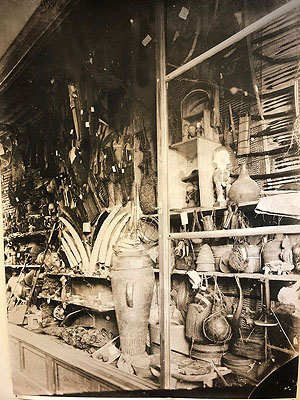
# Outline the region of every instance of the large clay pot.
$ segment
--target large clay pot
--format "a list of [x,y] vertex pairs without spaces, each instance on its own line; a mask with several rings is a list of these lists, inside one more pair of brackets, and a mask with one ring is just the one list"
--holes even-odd
[[228,196],[234,203],[239,204],[252,201],[255,201],[259,199],[260,190],[258,184],[252,179],[250,177],[247,170],[246,164],[242,164],[240,174],[238,178],[232,185],[229,192]]
[[222,269],[221,260],[225,261],[229,256],[232,249],[233,245],[229,244],[227,245],[215,245],[211,246],[212,251],[215,259],[215,264],[217,272],[218,271],[227,272],[229,271],[222,271]]
[[115,252],[112,263],[111,278],[112,290],[120,339],[121,348],[122,354],[132,356],[145,354],[146,344],[147,330],[154,287],[154,273],[151,260],[144,247],[142,245],[128,249],[115,246]]
[[276,235],[274,240],[268,241],[264,246],[262,252],[263,257],[264,265],[266,265],[275,261],[281,261],[280,256],[280,254],[282,249],[281,244],[282,246],[283,235],[279,234],[277,235]]

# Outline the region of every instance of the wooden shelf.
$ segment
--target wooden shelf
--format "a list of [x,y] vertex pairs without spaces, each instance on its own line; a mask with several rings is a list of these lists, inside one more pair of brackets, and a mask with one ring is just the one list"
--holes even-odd
[[218,230],[209,231],[191,232],[186,232],[172,233],[168,234],[168,239],[191,239],[220,238],[231,237],[254,236],[259,235],[282,234],[300,234],[300,224],[296,225],[287,225],[267,226],[250,228],[240,229]]
[[10,240],[22,238],[29,238],[35,236],[42,236],[46,235],[49,231],[50,230],[41,230],[37,231],[20,233],[19,232],[13,233],[3,238],[6,240]]
[[[284,177],[298,175],[300,174],[300,170],[298,167],[297,169],[295,168],[296,169],[278,171],[276,172],[260,174],[252,174],[249,176],[253,179],[266,179],[271,178]],[[239,175],[237,174],[233,174],[232,177],[237,178],[238,178]]]
[[31,264],[25,264],[27,265],[21,264],[14,264],[16,265],[10,264],[5,264],[5,268],[24,268],[22,267],[27,268],[39,268],[42,266],[38,264],[29,265]]
[[[170,216],[173,216],[178,215],[183,212],[189,213],[193,213],[194,211],[201,212],[202,212],[223,211],[227,209],[227,207],[221,206],[211,207],[213,208],[205,207],[194,207],[190,208],[186,207],[179,209],[171,209],[170,212]],[[250,201],[252,202],[243,203],[239,204],[239,209],[242,208],[251,208],[255,207],[258,203],[258,201]]]
[[177,150],[182,152],[185,154],[189,155],[189,158],[190,156],[197,153],[197,137],[185,141],[181,141],[173,144],[169,146],[170,149]]
[[[300,281],[300,274],[271,275],[271,274],[266,275],[261,273],[236,273],[232,272],[228,273],[224,273],[219,271],[207,271],[209,272],[196,271],[199,275],[203,275],[207,277],[213,277],[232,278],[237,277],[247,279],[263,280],[267,278],[274,281],[285,281],[289,282],[296,281]],[[174,269],[171,274],[178,275],[186,275],[188,272],[196,270],[182,270]],[[154,269],[154,273],[159,273],[159,269]]]
[[[102,313],[108,312],[110,311],[114,311],[114,308],[112,307],[103,309],[97,308],[88,304],[82,304],[75,301],[69,300],[68,300],[64,302],[66,303],[64,304],[73,305],[80,306],[80,307],[88,309]],[[62,302],[62,299],[57,297],[53,297],[49,296],[39,295],[38,298],[49,300],[51,301]]]
[[255,157],[267,155],[274,155],[283,153],[289,150],[295,150],[296,146],[291,147],[290,145],[285,145],[283,146],[279,146],[275,148],[263,151],[256,152],[252,152],[248,154],[237,154],[236,158]]
[[45,274],[49,276],[64,276],[72,278],[91,278],[104,280],[109,281],[110,279],[102,277],[98,275],[90,275],[80,274],[64,273],[55,273],[49,272]]
[[[232,278],[237,277],[246,279],[265,280],[263,279],[267,278],[270,280],[279,281],[288,281],[286,282],[295,281],[300,281],[300,275],[295,274],[279,275],[270,275],[272,274],[267,275],[259,273],[225,273],[217,271],[205,272],[195,271],[202,275],[204,275],[208,277],[212,277],[214,276],[219,277]],[[179,274],[183,275],[187,273],[189,271],[181,270],[173,270],[173,274]]]

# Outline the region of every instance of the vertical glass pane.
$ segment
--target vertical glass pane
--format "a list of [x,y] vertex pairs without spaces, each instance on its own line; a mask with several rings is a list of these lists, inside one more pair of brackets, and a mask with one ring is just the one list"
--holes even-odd
[[[247,236],[247,228],[267,226],[276,230],[277,225],[299,223],[290,214],[282,215],[287,205],[280,209],[260,207],[261,214],[254,211],[260,197],[276,203],[276,196],[299,187],[298,109],[299,105],[299,8],[277,19],[248,37],[239,41],[176,78],[168,82],[169,132],[170,136],[169,169],[171,221],[171,232],[181,235],[172,241],[172,281],[171,302],[172,306],[171,333],[172,361],[177,377],[176,389],[191,388],[200,396],[224,396],[235,391],[245,397],[273,370],[279,374],[281,366],[295,358],[300,338],[295,332],[297,325],[293,313],[282,297],[285,291],[289,292],[297,279],[297,263],[290,258],[288,285],[281,273],[272,267],[276,261],[282,266],[281,249],[287,245],[294,246],[300,236]],[[185,331],[180,344],[187,343],[188,354],[172,342],[175,330]],[[179,37],[173,42],[169,36],[168,55],[176,65],[176,51],[172,52]],[[286,369],[292,376],[294,367],[287,363]],[[171,27],[176,14],[170,11]],[[189,30],[187,19],[180,21]],[[197,238],[194,232],[200,232],[201,238]],[[187,54],[180,49],[177,54]],[[254,17],[248,10],[247,17]]]

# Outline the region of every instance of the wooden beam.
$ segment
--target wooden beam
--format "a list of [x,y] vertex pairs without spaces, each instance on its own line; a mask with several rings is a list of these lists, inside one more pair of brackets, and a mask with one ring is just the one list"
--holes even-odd
[[300,224],[297,225],[288,225],[270,226],[266,226],[250,228],[241,229],[219,230],[207,231],[193,232],[171,233],[168,235],[169,239],[189,239],[212,238],[239,237],[246,236],[266,235],[275,234],[300,234]]
[[165,39],[165,6],[163,0],[157,0],[156,7],[156,20],[157,34],[156,57],[156,77],[157,81],[156,86],[157,120],[157,143],[158,165],[158,204],[159,226],[159,267],[160,273],[159,277],[160,293],[160,349],[161,371],[161,387],[164,389],[170,389],[170,380],[171,376],[170,363],[170,289],[171,285],[170,278],[170,244],[168,240],[168,235],[170,231],[170,224],[168,198],[168,131],[167,86],[165,82],[166,68]]
[[7,326],[6,287],[6,281],[4,263],[4,249],[3,226],[2,193],[2,174],[0,170],[0,320],[1,324],[0,337],[1,349],[2,347],[1,364],[2,366],[0,375],[2,381],[6,383],[1,390],[3,390],[2,394],[3,398],[13,398],[13,392],[11,371],[9,366],[10,364],[9,352],[8,331]]
[[248,36],[250,34],[260,29],[277,18],[283,15],[299,6],[299,0],[293,0],[288,3],[280,7],[241,30],[227,39],[218,44],[212,48],[183,65],[179,67],[167,75],[166,76],[166,83],[181,75],[211,57]]
[[284,348],[280,348],[280,347],[268,344],[267,343],[267,347],[274,350],[284,353],[288,354],[292,356],[296,356],[297,354],[297,353],[291,350],[289,350]]
[[41,4],[36,10],[12,43],[0,60],[0,93],[4,92],[30,63],[34,57],[43,47],[48,37],[60,26],[63,21],[81,0],[58,0],[53,8],[48,8]]

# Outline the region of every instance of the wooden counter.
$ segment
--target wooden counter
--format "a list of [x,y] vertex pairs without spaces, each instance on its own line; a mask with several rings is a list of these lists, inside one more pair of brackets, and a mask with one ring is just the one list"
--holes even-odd
[[154,383],[131,374],[123,372],[115,367],[105,364],[92,358],[82,350],[74,348],[60,341],[55,337],[43,334],[39,334],[29,331],[22,327],[10,324],[8,328],[12,374],[14,387],[14,394],[31,395],[62,394],[70,394],[94,392],[129,390],[151,390],[159,388]]

